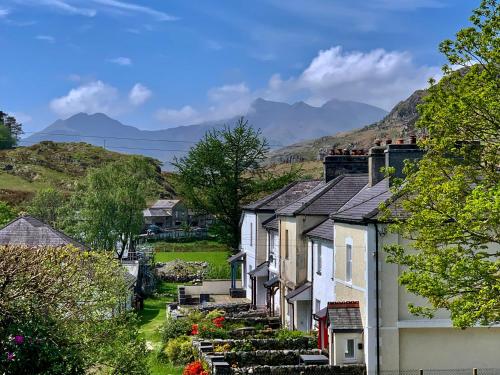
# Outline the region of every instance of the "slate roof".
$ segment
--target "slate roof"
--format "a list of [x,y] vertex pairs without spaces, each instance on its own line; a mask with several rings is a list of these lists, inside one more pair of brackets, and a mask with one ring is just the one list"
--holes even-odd
[[262,225],[265,229],[270,230],[278,231],[279,229],[279,221],[277,216],[275,215],[270,218],[266,220],[262,223]]
[[290,292],[285,296],[287,300],[290,300],[294,298],[307,291],[310,291],[312,284],[311,282],[307,282]]
[[278,283],[279,285],[279,276],[275,276],[270,279],[264,282],[264,284],[263,284],[265,288],[269,288],[277,285]]
[[347,302],[348,303],[338,302],[336,303],[328,303],[328,318],[330,330],[334,332],[360,332],[364,330],[359,307],[359,303]]
[[150,208],[143,210],[143,216],[148,217],[155,217],[172,216],[172,214],[171,210],[167,209],[159,208]]
[[328,218],[315,227],[305,233],[309,237],[314,237],[328,240],[333,241],[333,230],[334,224],[333,220],[332,220]]
[[265,261],[257,266],[256,268],[249,272],[248,273],[249,275],[254,276],[267,276],[268,270],[269,261]]
[[368,178],[368,174],[345,174],[337,177],[328,183],[322,182],[318,185],[306,195],[292,203],[277,210],[277,215],[290,216],[299,214],[310,215],[328,215],[336,211],[340,208],[366,185]]
[[236,261],[241,261],[246,258],[246,253],[245,251],[241,251],[228,258],[228,263],[232,263]]
[[334,220],[339,221],[358,222],[370,217],[374,212],[378,212],[378,208],[381,203],[386,201],[393,195],[389,188],[389,179],[384,179],[377,184],[371,187],[367,185],[357,194],[336,212],[329,216]]
[[87,251],[88,247],[63,233],[35,218],[30,216],[22,216],[10,222],[0,230],[0,245],[22,245],[32,247],[41,247],[46,246],[57,247],[71,245]]
[[243,207],[244,210],[256,211],[259,210],[269,210],[273,211],[291,203],[310,192],[313,189],[323,181],[319,180],[308,180],[306,181],[302,181],[294,182],[262,198]]
[[151,207],[152,208],[171,209],[181,201],[179,200],[167,200],[159,199],[161,200],[157,200]]

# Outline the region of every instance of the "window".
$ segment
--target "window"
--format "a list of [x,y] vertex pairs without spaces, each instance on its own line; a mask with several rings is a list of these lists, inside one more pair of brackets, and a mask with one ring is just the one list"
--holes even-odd
[[351,282],[352,282],[352,244],[348,243],[346,245],[346,281]]
[[285,258],[288,259],[289,259],[289,231],[287,230],[285,230]]
[[318,313],[320,311],[321,307],[321,301],[319,299],[315,299],[315,313]]
[[348,359],[355,359],[355,339],[347,339],[346,341],[346,345],[345,358]]
[[250,223],[250,246],[253,246],[253,223]]
[[321,244],[317,244],[317,250],[318,248],[317,255],[317,274],[320,275],[321,275],[322,261],[322,249]]

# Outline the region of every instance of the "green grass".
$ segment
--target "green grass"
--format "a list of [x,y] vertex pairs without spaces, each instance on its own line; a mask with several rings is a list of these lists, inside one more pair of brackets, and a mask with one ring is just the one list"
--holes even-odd
[[211,240],[199,240],[201,241],[181,242],[171,242],[159,241],[154,243],[153,247],[156,252],[197,252],[202,251],[206,252],[217,251],[228,252],[229,250],[227,246],[218,242]]
[[181,375],[183,368],[160,362],[156,360],[155,351],[161,348],[162,343],[161,334],[159,330],[163,324],[166,317],[166,304],[174,300],[177,290],[177,284],[171,283],[161,282],[158,286],[157,290],[159,297],[153,297],[149,298],[144,301],[144,309],[139,312],[140,322],[141,326],[140,331],[146,341],[150,343],[154,348],[149,357],[149,362],[150,370],[152,375]]

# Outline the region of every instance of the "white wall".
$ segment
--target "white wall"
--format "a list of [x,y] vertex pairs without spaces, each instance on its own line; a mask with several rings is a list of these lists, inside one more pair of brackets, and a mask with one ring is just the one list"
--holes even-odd
[[[267,259],[269,259],[269,255],[272,255],[273,261],[269,263],[269,279],[279,275],[280,256],[279,251],[279,235],[277,231],[267,231]],[[274,295],[274,299],[275,317],[280,313],[280,306],[281,298],[280,289],[279,287]]]
[[[313,292],[312,302],[313,306],[313,313],[316,313],[316,301],[320,300],[320,309],[326,307],[328,302],[335,301],[335,284],[333,271],[334,267],[334,259],[333,242],[327,240],[311,239],[309,241],[309,245],[313,252],[312,257],[313,265],[312,270]],[[318,269],[318,260],[319,248],[321,248],[321,269]]]
[[254,212],[248,211],[243,211],[243,218],[241,228],[241,248],[246,254],[246,259],[242,276],[243,282],[243,286],[246,290],[247,298],[251,298],[252,295],[250,278],[248,272],[256,268],[256,234],[255,234],[257,222],[257,216]]

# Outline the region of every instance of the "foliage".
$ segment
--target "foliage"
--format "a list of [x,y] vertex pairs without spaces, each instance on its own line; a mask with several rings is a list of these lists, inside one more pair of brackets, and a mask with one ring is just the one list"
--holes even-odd
[[8,128],[0,123],[0,150],[7,149],[9,149],[16,145],[16,140],[12,136]]
[[231,346],[229,343],[226,343],[222,344],[215,344],[214,347],[214,352],[217,353],[222,353],[227,352],[231,350]]
[[[0,335],[0,357],[8,357],[11,352],[24,361],[14,363],[36,373],[45,373],[42,369],[51,368],[56,373],[77,373],[82,368],[105,368],[108,374],[123,373],[124,366],[134,369],[130,373],[144,374],[144,343],[138,338],[137,325],[133,318],[121,313],[124,302],[128,296],[124,268],[108,254],[84,251],[70,246],[54,248],[32,248],[17,246],[1,246],[0,251]],[[13,336],[24,336],[25,340],[17,352],[13,352],[8,338]]]
[[16,214],[12,208],[4,202],[0,201],[0,226],[2,226],[6,224],[12,220],[16,217]]
[[184,365],[193,360],[195,351],[192,345],[191,337],[186,336],[179,336],[179,337],[169,340],[164,349],[164,353],[168,361],[176,365]]
[[194,361],[196,362],[189,363],[185,368],[183,372],[183,375],[208,375],[208,371],[205,370],[201,361]]
[[[13,145],[16,145],[18,140],[19,140],[21,135],[24,133],[22,129],[22,124],[18,122],[14,116],[9,115],[2,111],[0,111],[0,126],[4,126],[7,130],[10,137],[13,141]],[[8,147],[0,145],[0,149]]]
[[256,196],[259,192],[266,191],[268,187],[276,188],[278,184],[282,186],[298,176],[294,173],[286,173],[282,176],[277,177],[266,174],[261,165],[268,150],[267,141],[261,137],[260,131],[256,131],[241,117],[234,127],[226,127],[221,130],[212,130],[207,132],[202,140],[194,147],[190,151],[187,156],[174,161],[173,165],[177,168],[178,173],[174,181],[177,192],[186,199],[194,210],[211,214],[217,217],[216,229],[221,241],[236,249],[239,243],[240,230],[239,223],[241,212],[241,205],[247,203]]
[[65,203],[66,197],[59,190],[52,188],[46,188],[37,192],[27,209],[29,214],[50,225],[55,227],[57,224],[60,211]]
[[[393,216],[394,223],[390,228],[411,240],[411,252],[396,244],[387,246],[388,260],[406,266],[399,281],[411,292],[426,298],[430,304],[425,306],[409,305],[411,312],[431,317],[437,308],[448,309],[454,325],[460,327],[500,323],[500,280],[498,276],[500,236],[500,182],[498,168],[500,164],[500,79],[500,41],[498,37],[500,30],[500,11],[496,0],[484,0],[471,16],[472,26],[458,32],[455,39],[442,42],[440,48],[446,56],[450,65],[443,68],[445,75],[439,83],[432,82],[428,94],[419,108],[421,116],[416,126],[427,131],[428,137],[419,143],[427,152],[418,165],[406,164],[407,180],[396,189],[398,199],[389,206],[402,207],[408,216],[403,219]],[[451,71],[451,65],[463,65],[459,71]]]
[[187,335],[191,330],[191,326],[190,322],[186,319],[182,318],[175,319],[168,315],[162,328],[162,336],[163,342],[167,342],[167,341],[175,338],[180,336]]
[[287,340],[304,337],[304,332],[300,331],[285,329],[281,329],[276,332],[276,338],[279,340]]
[[127,247],[135,235],[140,233],[143,223],[142,211],[146,205],[146,198],[153,195],[158,188],[156,171],[151,164],[141,157],[133,157],[128,159],[109,164],[99,169],[94,169],[90,171],[82,183],[78,191],[74,196],[67,211],[78,216],[68,230],[76,236],[83,236],[82,240],[89,244],[92,248],[106,250],[114,250],[118,242],[120,246],[116,251],[117,256],[121,259]]

